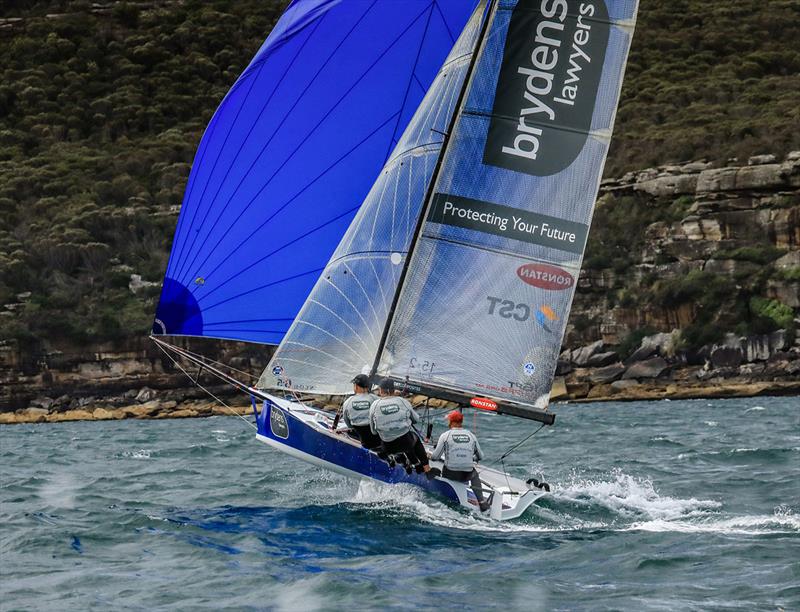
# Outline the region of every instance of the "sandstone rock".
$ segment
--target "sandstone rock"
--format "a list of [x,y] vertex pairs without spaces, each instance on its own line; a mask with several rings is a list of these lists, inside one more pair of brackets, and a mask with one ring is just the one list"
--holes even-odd
[[[212,415],[221,416],[232,416],[236,414],[242,414],[235,408],[230,408],[220,405],[212,406],[210,409]],[[259,413],[262,408],[259,405]]]
[[55,400],[49,397],[44,396],[42,397],[38,397],[30,401],[30,406],[32,407],[44,409],[45,413],[51,409],[55,405]]
[[30,407],[25,409],[17,410],[15,414],[15,419],[8,422],[25,423],[39,423],[47,421],[48,410],[36,407]]
[[781,164],[769,164],[739,168],[736,174],[735,181],[735,189],[745,190],[746,189],[756,189],[773,188],[783,186],[786,182],[781,171]]
[[572,366],[568,361],[564,361],[559,359],[556,366],[556,372],[555,372],[557,376],[563,376],[570,373],[572,370]]
[[626,365],[642,361],[647,359],[654,355],[668,356],[674,352],[674,344],[679,330],[674,330],[669,333],[659,333],[642,338],[639,348],[625,360]]
[[566,385],[567,392],[570,398],[581,398],[586,397],[591,387],[590,383],[575,383],[568,382]]
[[93,416],[92,413],[85,410],[69,410],[62,413],[49,414],[47,418],[47,422],[83,421],[84,420],[93,420]]
[[632,389],[640,387],[641,385],[638,381],[634,380],[618,380],[611,383],[610,386],[612,391],[617,393],[626,392]]
[[669,366],[662,357],[654,357],[647,360],[636,363],[630,366],[622,376],[624,380],[630,379],[657,378],[669,369]]
[[147,281],[143,280],[141,275],[137,274],[130,274],[130,280],[128,286],[130,291],[135,294],[144,289],[157,286],[161,283]]
[[717,274],[722,274],[735,277],[748,276],[752,275],[758,272],[763,267],[758,264],[752,262],[736,260],[726,259],[719,260],[715,259],[709,259],[703,266],[703,271],[710,272]]
[[683,219],[680,223],[681,228],[687,239],[691,241],[695,241],[706,240],[716,242],[720,241],[723,237],[723,232],[719,220],[714,218],[702,217],[691,215]]
[[572,362],[577,366],[582,367],[586,366],[589,358],[603,350],[604,343],[601,339],[589,345],[579,348],[572,351]]
[[587,359],[586,364],[587,367],[601,367],[609,365],[618,361],[618,354],[614,351],[608,351],[594,354]]
[[92,412],[92,416],[94,420],[107,420],[124,418],[126,413],[122,412],[113,412],[108,410],[104,408],[97,408]]
[[156,400],[144,403],[144,404],[125,407],[120,410],[126,417],[141,418],[146,418],[154,415],[161,410],[161,403]]
[[143,388],[139,390],[135,398],[137,402],[144,403],[153,400],[157,397],[157,392],[154,390],[147,387],[143,387]]
[[198,413],[194,410],[190,409],[183,409],[181,410],[176,410],[168,412],[164,412],[159,415],[159,418],[188,418],[197,417]]
[[48,409],[37,407],[31,407],[18,411],[17,414],[28,418],[34,418],[43,417],[50,413]]
[[749,166],[757,165],[768,164],[772,163],[776,161],[776,156],[772,154],[763,154],[761,155],[756,155],[749,158],[747,162]]
[[564,377],[555,377],[550,392],[550,400],[566,399],[568,397],[568,393]]
[[600,384],[592,387],[587,395],[587,399],[594,399],[605,398],[611,396],[614,392],[610,384]]
[[740,366],[739,368],[738,375],[741,377],[750,377],[758,375],[764,372],[766,368],[766,364],[762,363],[748,363]]
[[742,347],[746,361],[750,362],[759,361],[766,361],[774,354],[786,348],[788,344],[785,330],[779,330],[770,334],[750,337],[742,339]]
[[727,346],[719,346],[712,349],[710,357],[714,369],[725,368],[737,368],[742,363],[744,356],[742,350],[739,348],[734,348]]
[[595,370],[590,374],[589,379],[593,384],[603,384],[610,383],[620,378],[627,368],[622,363],[617,363],[615,364],[606,366]]
[[212,405],[207,403],[201,404],[196,405],[191,408],[196,412],[198,416],[208,416],[212,415]]
[[800,250],[792,250],[773,262],[773,265],[778,269],[786,269],[800,267]]
[[9,412],[0,413],[0,424],[15,424],[19,422],[16,414]]
[[634,190],[643,191],[656,197],[661,197],[685,194],[694,194],[697,189],[698,178],[697,174],[683,174],[679,175],[672,175],[660,176],[639,182],[634,185]]
[[709,169],[701,171],[698,178],[697,187],[697,192],[713,192],[734,190],[736,183],[736,175],[738,168],[734,167],[725,167],[727,168]]

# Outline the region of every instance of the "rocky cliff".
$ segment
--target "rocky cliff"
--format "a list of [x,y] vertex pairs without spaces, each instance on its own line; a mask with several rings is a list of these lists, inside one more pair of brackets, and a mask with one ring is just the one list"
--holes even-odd
[[[647,169],[603,182],[583,270],[580,277],[559,366],[554,399],[574,399],[699,396],[719,394],[800,393],[800,345],[795,331],[800,319],[800,151],[779,160],[766,154],[720,168],[703,161]],[[192,387],[185,374],[143,337],[121,343],[94,346],[88,349],[69,345],[48,346],[40,353],[25,353],[13,341],[0,342],[0,412],[36,408],[36,419],[93,406],[118,411],[155,401],[153,393],[141,389],[159,389],[158,397],[169,404],[138,411],[145,416],[187,408],[180,403],[196,403],[203,393]],[[235,343],[217,343],[204,351],[255,376],[270,357],[267,349]],[[27,296],[20,295],[4,308],[11,313]],[[213,379],[204,374],[203,384],[213,384]]]

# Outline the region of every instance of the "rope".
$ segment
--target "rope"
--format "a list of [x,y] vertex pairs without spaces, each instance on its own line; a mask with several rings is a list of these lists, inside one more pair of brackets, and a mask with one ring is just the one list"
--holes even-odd
[[503,461],[506,457],[528,440],[538,433],[545,425],[544,422],[540,427],[524,438],[520,441],[510,447],[505,451],[501,457],[488,465],[495,465],[499,462],[503,467],[504,465]]
[[[181,350],[190,355],[197,358],[198,360],[206,362],[212,365],[220,366],[229,370],[245,376],[253,380],[258,380],[258,377],[250,373],[238,369],[228,364],[208,358],[207,356],[194,352],[181,346]],[[159,344],[162,351],[166,352]]]
[[240,418],[252,428],[257,430],[257,427],[242,415],[235,411],[231,407],[205,387],[199,383],[199,381],[192,378],[192,377],[186,370],[170,353],[159,344],[157,344],[160,350],[172,361],[174,365],[184,373],[195,385],[206,393],[220,404],[232,414]]

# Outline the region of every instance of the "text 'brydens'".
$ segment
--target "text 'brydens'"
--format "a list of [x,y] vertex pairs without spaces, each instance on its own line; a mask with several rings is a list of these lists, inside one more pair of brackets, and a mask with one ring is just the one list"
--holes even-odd
[[484,163],[540,176],[553,174],[569,166],[583,148],[589,131],[609,34],[608,13],[604,1],[554,0],[520,0],[511,15],[484,155]]

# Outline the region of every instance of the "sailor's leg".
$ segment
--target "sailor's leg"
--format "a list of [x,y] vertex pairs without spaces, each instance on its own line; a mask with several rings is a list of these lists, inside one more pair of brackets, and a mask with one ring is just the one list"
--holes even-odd
[[484,498],[482,484],[477,470],[473,469],[470,475],[470,481],[471,487],[477,498],[479,502],[484,503]]
[[426,472],[430,470],[429,464],[429,460],[423,444],[420,438],[412,433],[408,434],[413,437],[413,446],[412,448],[413,456],[421,467],[416,471],[422,471]]

